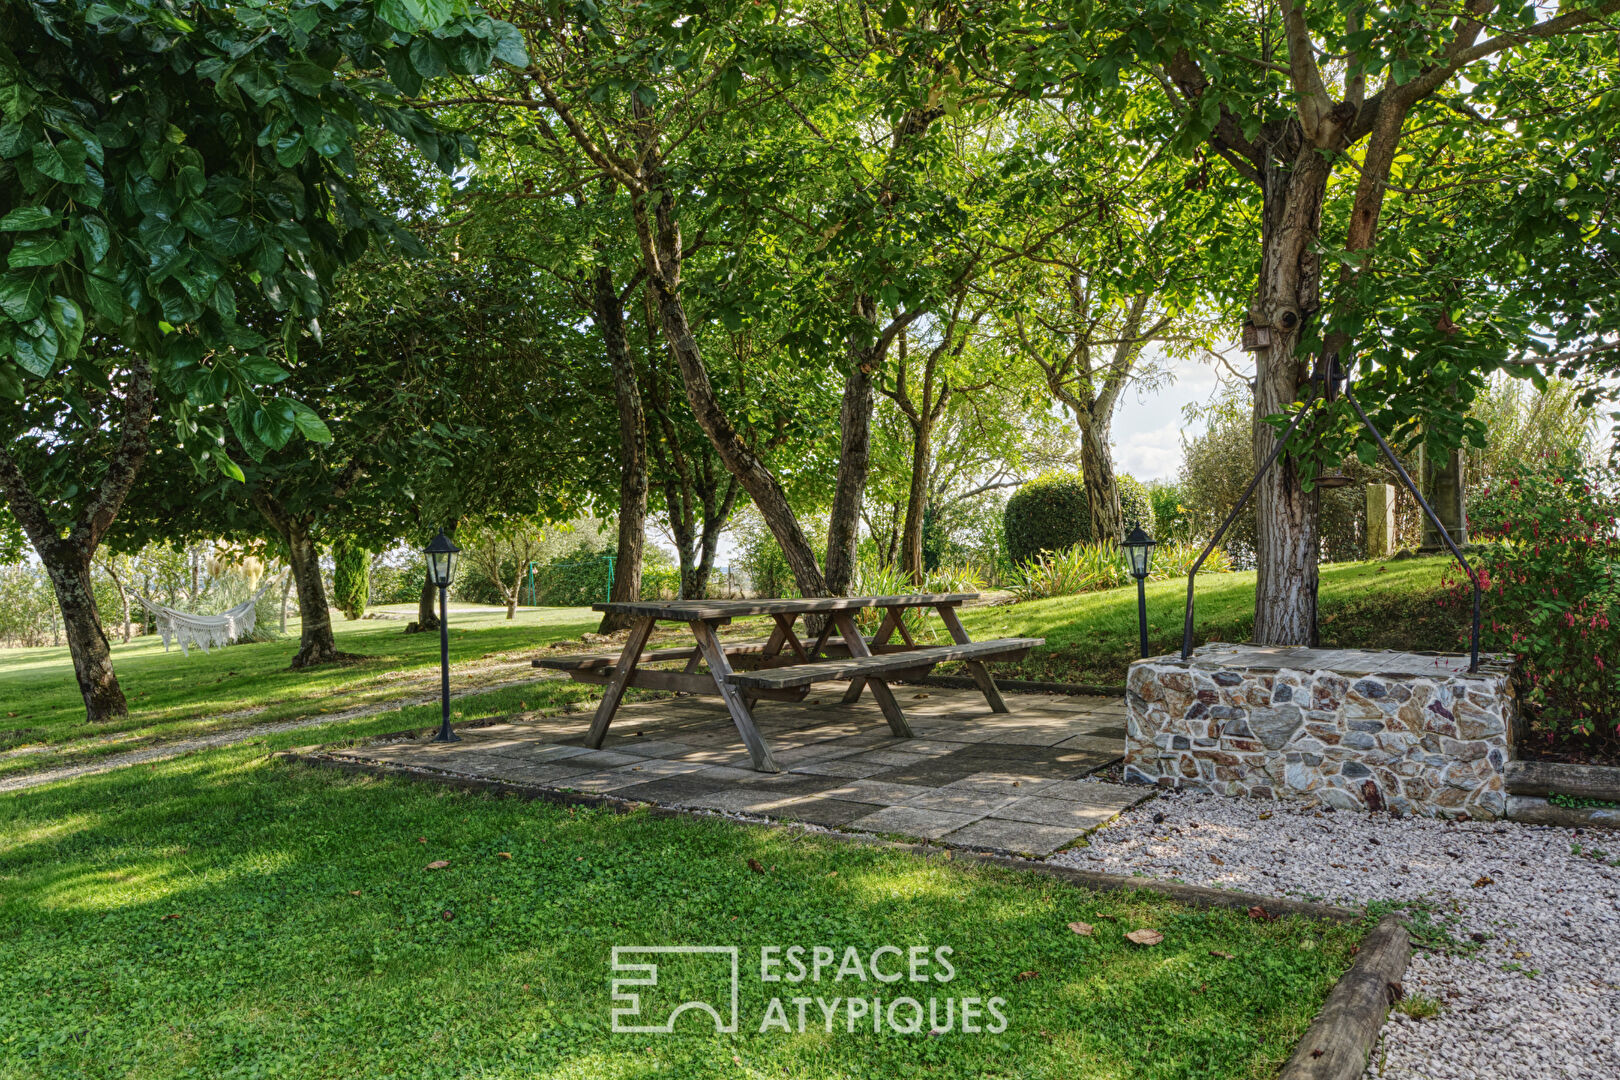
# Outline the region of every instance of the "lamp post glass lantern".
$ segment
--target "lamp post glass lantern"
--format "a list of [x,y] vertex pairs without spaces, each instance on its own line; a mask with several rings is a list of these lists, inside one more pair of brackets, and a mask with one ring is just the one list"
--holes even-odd
[[450,724],[447,598],[447,590],[453,579],[460,549],[441,529],[424,551],[427,562],[427,572],[430,583],[437,586],[439,594],[441,641],[441,727],[434,741],[449,742],[459,741]]
[[1131,574],[1136,579],[1138,589],[1139,641],[1141,656],[1145,658],[1149,653],[1145,598],[1145,582],[1150,572],[1152,553],[1156,543],[1136,522],[1124,540],[1123,545]]

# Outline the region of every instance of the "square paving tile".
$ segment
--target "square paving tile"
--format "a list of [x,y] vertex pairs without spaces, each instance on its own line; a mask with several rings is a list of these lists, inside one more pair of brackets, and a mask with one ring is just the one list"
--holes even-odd
[[914,799],[930,792],[929,788],[890,782],[882,780],[858,779],[827,790],[824,796],[882,805],[915,804]]
[[1095,807],[1122,810],[1134,805],[1150,797],[1156,789],[1141,785],[1127,785],[1099,782],[1065,781],[1048,786],[1040,791],[1042,798],[1071,800]]
[[771,816],[805,822],[830,828],[842,828],[857,820],[873,813],[875,808],[872,804],[825,797],[809,797],[789,801],[771,810]]
[[1017,796],[988,791],[962,788],[956,789],[947,787],[932,790],[909,801],[906,805],[927,809],[951,811],[983,815],[989,813],[1016,800]]
[[933,810],[907,806],[890,806],[848,823],[851,828],[872,832],[901,834],[929,839],[935,839],[971,823],[981,815],[956,811]]
[[1037,795],[1021,798],[995,810],[990,816],[1000,819],[1070,828],[1071,833],[1077,830],[1090,830],[1105,823],[1120,812],[1117,808],[1095,806],[1073,800],[1052,798]]
[[892,767],[877,763],[860,762],[841,758],[832,760],[814,761],[794,766],[792,771],[796,773],[829,777],[854,779],[868,777],[887,771]]
[[617,770],[605,770],[598,772],[581,774],[562,778],[557,782],[558,786],[591,793],[604,793],[646,782],[639,774],[622,772]]
[[1046,855],[1069,843],[1079,835],[1076,829],[1031,823],[987,818],[970,824],[943,837],[944,842],[951,845],[985,849],[1015,854]]
[[960,790],[987,791],[1018,796],[1033,793],[1058,781],[1024,771],[997,770],[975,773],[943,786],[942,790]]
[[1073,735],[1057,744],[1058,748],[1086,750],[1112,754],[1117,757],[1123,755],[1124,743],[1123,735],[1118,738],[1101,736],[1090,734]]
[[851,759],[858,762],[879,764],[888,767],[903,767],[921,763],[931,760],[930,756],[886,748],[864,752]]
[[721,782],[695,779],[688,775],[654,780],[615,790],[612,794],[617,798],[631,799],[666,805],[684,805],[722,789],[725,785]]

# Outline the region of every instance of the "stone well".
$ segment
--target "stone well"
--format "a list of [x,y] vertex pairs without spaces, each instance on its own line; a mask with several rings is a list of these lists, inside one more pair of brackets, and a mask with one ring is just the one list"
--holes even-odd
[[1505,812],[1504,767],[1512,757],[1519,712],[1512,654],[1482,655],[1479,672],[1469,674],[1467,656],[1222,644],[1202,646],[1187,661],[1171,654],[1132,663],[1127,682],[1128,725],[1124,771],[1126,781],[1268,799],[1289,799],[1347,809],[1386,808],[1402,814],[1493,819]]

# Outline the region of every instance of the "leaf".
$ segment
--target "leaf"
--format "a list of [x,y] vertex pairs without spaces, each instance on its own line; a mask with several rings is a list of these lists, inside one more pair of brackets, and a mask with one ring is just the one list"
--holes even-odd
[[51,266],[66,260],[72,254],[73,244],[72,238],[67,233],[53,236],[28,237],[18,241],[13,247],[8,257],[10,267]]
[[495,37],[494,58],[517,67],[527,67],[529,62],[522,35],[513,24],[499,20],[492,20]]
[[52,323],[56,328],[60,336],[60,359],[64,362],[69,362],[77,355],[85,330],[85,320],[82,310],[76,302],[64,296],[53,296],[47,310]]
[[766,871],[756,858],[750,857],[746,861],[748,868],[755,873],[763,875]]
[[328,428],[316,413],[308,406],[294,399],[284,398],[279,400],[286,403],[292,410],[291,420],[298,432],[311,442],[325,444],[332,442],[332,436]]
[[64,140],[54,145],[47,141],[41,141],[34,144],[32,158],[35,168],[43,175],[62,182],[78,184],[86,181],[85,163],[87,155],[85,145],[73,140]]
[[1209,954],[1216,957],[1230,960],[1235,958],[1234,954],[1220,950],[1212,949],[1209,950]]
[[1269,921],[1277,918],[1259,905],[1254,905],[1247,909],[1248,916],[1252,919],[1260,921]]
[[1224,860],[1218,856],[1210,853],[1209,860],[1216,865],[1226,865]]
[[1129,932],[1124,935],[1126,939],[1136,944],[1144,946],[1155,946],[1163,942],[1165,936],[1156,930],[1144,928]]
[[509,852],[498,852],[497,855],[500,858],[509,860],[514,856]]
[[1482,888],[1494,883],[1494,879],[1488,876],[1481,876],[1472,885],[1473,888]]
[[440,870],[448,867],[450,863],[446,860],[436,860],[426,865],[425,869],[430,870]]
[[1040,973],[1034,970],[1029,970],[1018,973],[1015,977],[1015,981],[1022,982],[1028,981],[1038,977]]
[[12,355],[17,364],[37,377],[47,377],[54,369],[59,347],[58,332],[47,322],[38,336],[32,336],[19,328],[12,334]]
[[1082,922],[1069,922],[1068,927],[1073,933],[1083,936],[1093,936],[1094,929],[1092,925]]
[[0,307],[14,322],[25,323],[40,315],[44,307],[50,275],[34,270],[13,270],[0,275]]
[[15,209],[0,218],[0,232],[30,231],[54,227],[60,221],[59,213],[47,207],[24,206]]
[[91,273],[84,276],[85,295],[95,313],[113,322],[121,322],[127,310],[121,288],[117,282],[101,275]]

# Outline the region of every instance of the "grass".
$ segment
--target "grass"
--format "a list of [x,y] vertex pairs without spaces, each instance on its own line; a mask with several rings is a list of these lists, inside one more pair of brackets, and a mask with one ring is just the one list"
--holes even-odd
[[[0,1077],[364,1076],[733,1077],[1261,1077],[1273,1075],[1350,959],[1360,929],[1193,910],[1146,892],[1102,897],[1037,877],[712,820],[616,814],[460,794],[408,782],[348,777],[267,759],[265,749],[356,732],[337,725],[40,788],[0,802]],[[757,1032],[769,995],[895,997],[893,986],[847,981],[797,989],[756,981],[760,945],[857,947],[951,946],[956,978],[921,994],[1004,999],[1004,1034],[826,1032],[813,1005],[806,1033]],[[684,1019],[673,1037],[610,1033],[609,953],[614,944],[738,944],[743,958],[740,1032],[722,1036]],[[1148,926],[1165,934],[1157,947],[1128,945],[1123,933]],[[363,722],[376,730],[400,726],[396,715]],[[1088,938],[1065,928],[1077,920],[1097,928]]]
[[[395,700],[421,690],[440,662],[437,633],[405,635],[403,622],[386,619],[334,623],[338,647],[363,659],[298,671],[286,669],[298,646],[297,621],[292,619],[287,637],[184,656],[177,647],[166,653],[156,636],[113,645],[113,662],[131,708],[128,717],[104,724],[87,724],[66,647],[0,651],[0,751],[73,743],[76,758],[128,750],[150,743]],[[505,620],[503,608],[451,613],[450,652],[458,690],[482,667],[485,677],[519,678],[533,675],[526,662],[539,646],[595,629],[598,617],[587,609],[523,609],[512,623]],[[561,685],[530,690],[531,700],[582,700],[588,688],[566,689]],[[0,774],[38,766],[28,754],[0,757]]]
[[[999,607],[964,609],[963,621],[972,637],[1031,636],[1046,637],[1046,644],[1015,665],[999,664],[996,671],[1010,677],[1122,686],[1129,663],[1138,657],[1138,614],[1134,586]],[[1459,626],[1433,603],[1449,559],[1424,559],[1323,565],[1319,585],[1319,624],[1323,646],[1457,650]],[[1248,640],[1253,630],[1254,572],[1199,576],[1196,597],[1195,642]],[[1156,654],[1180,651],[1186,590],[1185,579],[1151,583],[1146,587],[1150,650]]]

